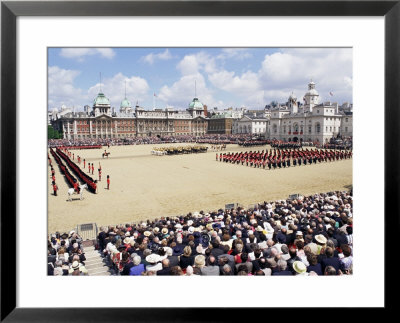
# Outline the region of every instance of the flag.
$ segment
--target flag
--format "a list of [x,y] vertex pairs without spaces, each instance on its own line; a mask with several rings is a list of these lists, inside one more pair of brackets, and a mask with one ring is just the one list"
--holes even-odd
[[328,95],[333,96],[333,93],[331,92],[328,93],[330,94]]

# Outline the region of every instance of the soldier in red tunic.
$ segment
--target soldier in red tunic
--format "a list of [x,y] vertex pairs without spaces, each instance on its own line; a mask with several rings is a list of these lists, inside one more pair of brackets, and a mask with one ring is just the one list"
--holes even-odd
[[79,184],[76,180],[74,183],[74,189],[76,193],[79,193]]
[[54,196],[57,196],[57,193],[58,187],[55,182],[56,181],[52,181],[53,188]]
[[109,191],[110,182],[110,178],[108,174],[107,176],[107,188]]

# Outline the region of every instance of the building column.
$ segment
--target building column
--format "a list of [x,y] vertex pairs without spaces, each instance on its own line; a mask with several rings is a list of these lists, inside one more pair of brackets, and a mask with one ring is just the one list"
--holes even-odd
[[77,139],[77,122],[78,121],[74,120],[74,139]]
[[89,132],[91,138],[92,135],[92,120],[89,121],[90,126],[89,127]]

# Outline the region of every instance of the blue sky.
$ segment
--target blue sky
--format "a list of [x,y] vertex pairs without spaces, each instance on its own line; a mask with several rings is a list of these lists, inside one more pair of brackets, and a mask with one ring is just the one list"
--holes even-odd
[[352,102],[352,49],[348,48],[48,48],[48,110],[64,105],[82,110],[84,105],[91,105],[100,89],[100,71],[102,76],[101,86],[103,93],[111,100],[111,106],[118,108],[125,95],[125,82],[127,96],[133,106],[137,103],[147,109],[152,109],[154,104],[158,108],[172,107],[185,110],[195,95],[195,83],[197,98],[210,108],[217,107],[221,109],[230,107],[239,108],[244,106],[248,108],[259,109],[272,101],[285,102],[290,94],[294,93],[300,102],[307,89],[307,84],[311,79],[315,82],[322,101],[345,102]]

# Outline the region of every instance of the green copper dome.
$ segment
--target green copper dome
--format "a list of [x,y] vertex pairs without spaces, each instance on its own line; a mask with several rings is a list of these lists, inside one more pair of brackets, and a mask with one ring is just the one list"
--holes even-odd
[[101,105],[110,105],[110,101],[109,100],[104,94],[100,92],[94,100],[93,104],[94,106]]
[[194,98],[192,102],[189,104],[189,108],[199,109],[203,109],[204,108],[202,103],[197,99],[199,98]]
[[120,108],[131,108],[131,104],[129,100],[126,98],[121,102]]

